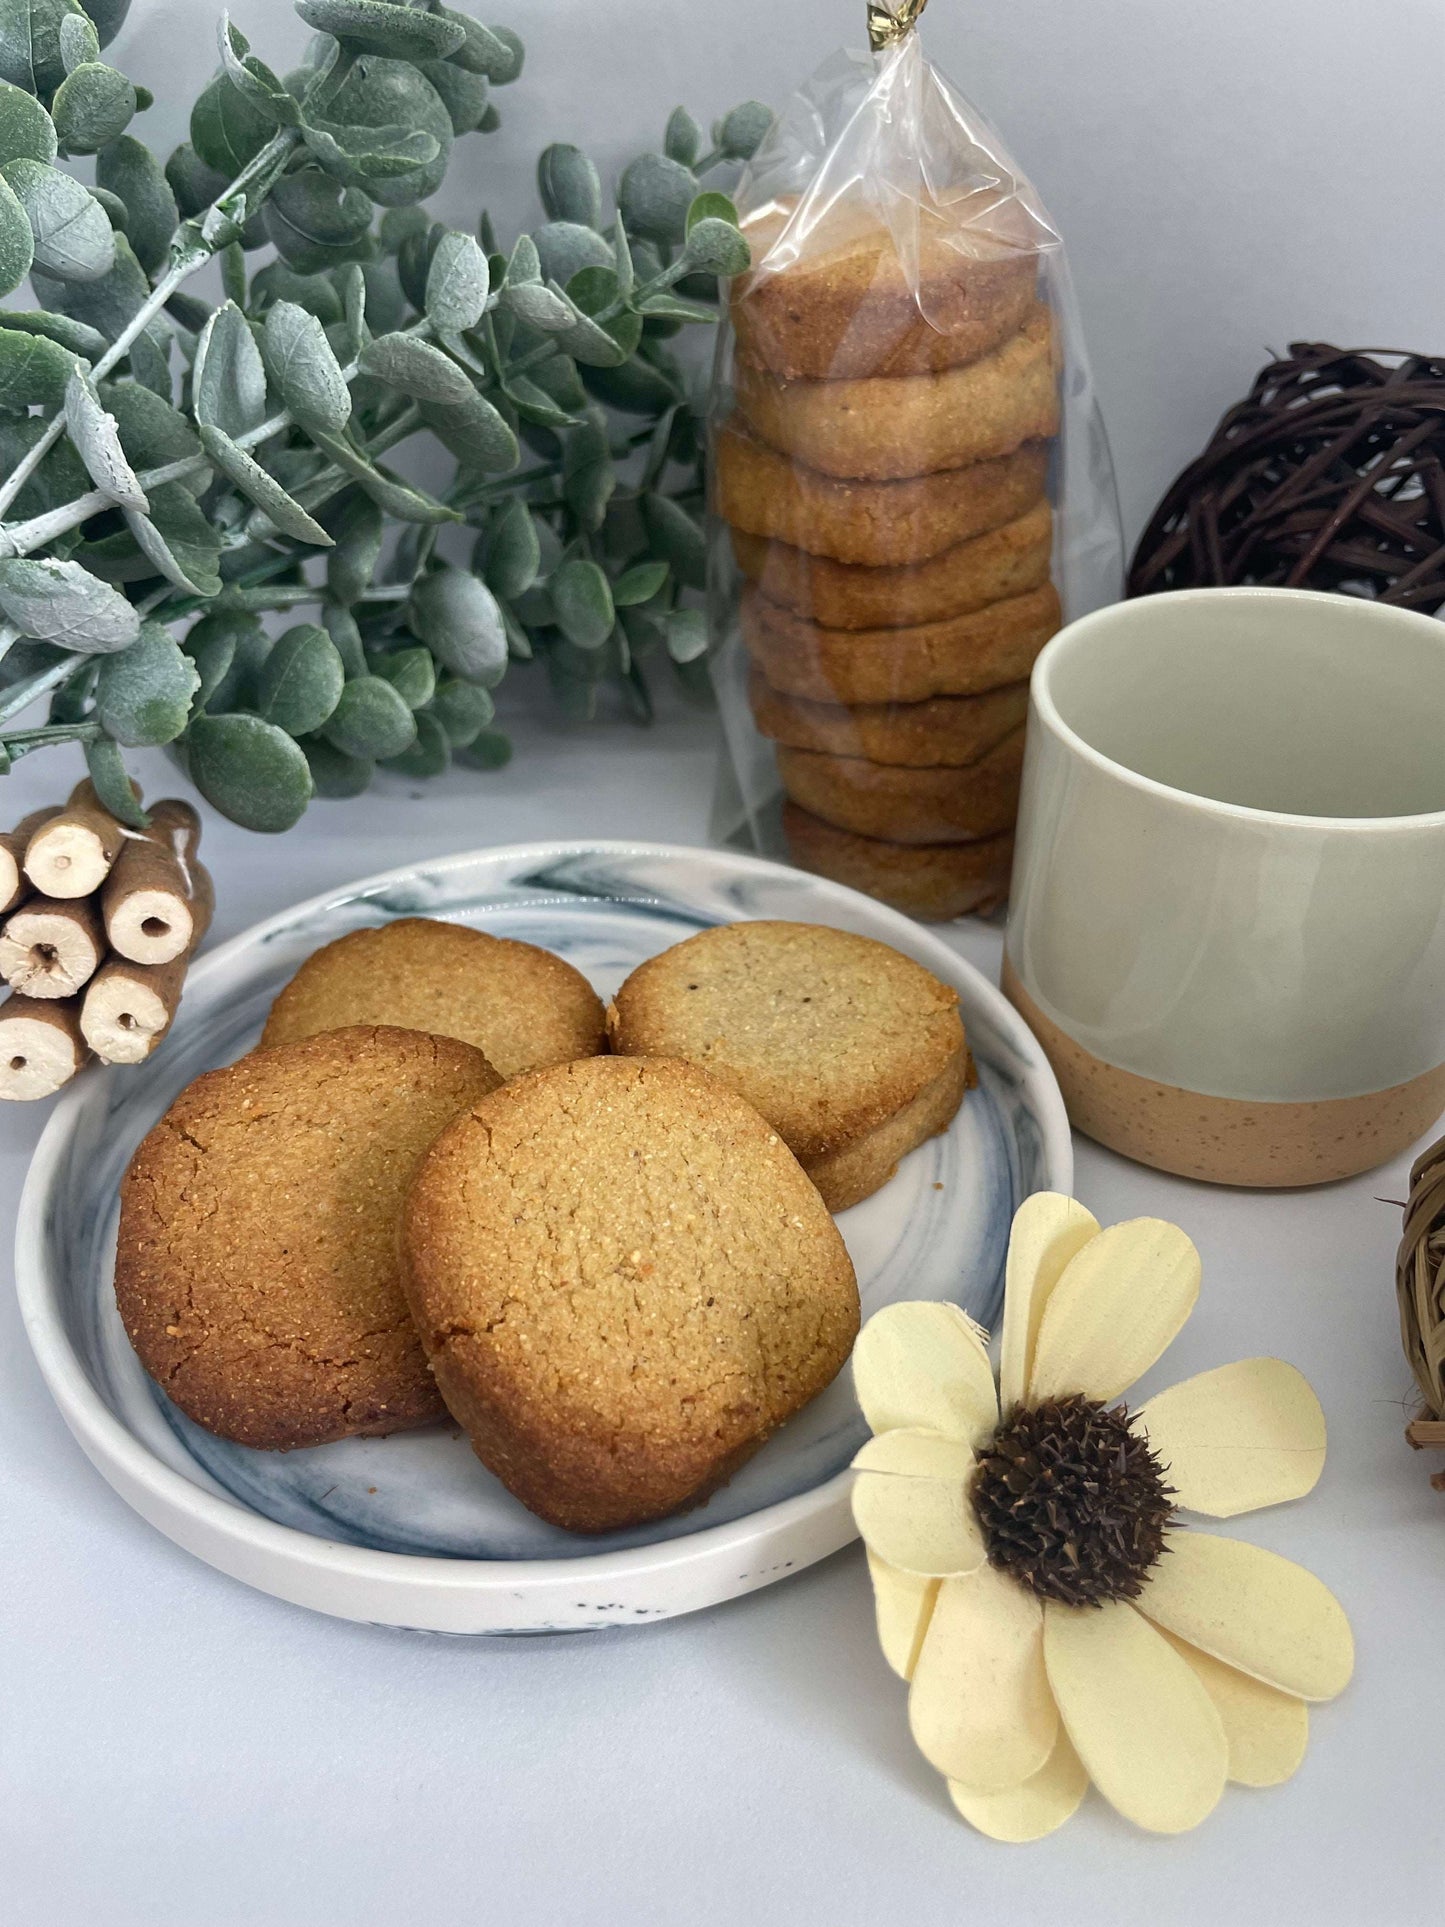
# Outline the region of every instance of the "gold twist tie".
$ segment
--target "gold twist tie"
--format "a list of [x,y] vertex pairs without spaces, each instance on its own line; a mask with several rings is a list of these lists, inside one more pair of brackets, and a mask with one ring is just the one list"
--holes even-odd
[[867,23],[870,46],[875,53],[896,44],[913,31],[927,4],[927,0],[869,0],[867,8]]

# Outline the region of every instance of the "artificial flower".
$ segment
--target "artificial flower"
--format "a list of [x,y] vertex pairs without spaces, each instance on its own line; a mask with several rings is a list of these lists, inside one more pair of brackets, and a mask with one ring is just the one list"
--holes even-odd
[[1117,1402],[1183,1328],[1197,1297],[1202,1267],[1195,1246],[1176,1226],[1147,1218],[1102,1228],[1076,1200],[1043,1192],[1024,1202],[1011,1229],[997,1382],[983,1331],[955,1305],[899,1302],[876,1313],[861,1333],[852,1359],[855,1389],[873,1435],[858,1455],[852,1508],[869,1557],[883,1656],[910,1685],[909,1722],[920,1751],[946,1777],[956,1809],[985,1835],[1015,1842],[1043,1837],[1073,1815],[1090,1781],[1121,1814],[1145,1829],[1170,1834],[1196,1826],[1216,1805],[1228,1780],[1259,1787],[1287,1780],[1306,1749],[1309,1702],[1333,1698],[1351,1676],[1354,1643],[1342,1608],[1317,1578],[1277,1554],[1238,1540],[1181,1527],[1175,1509],[1222,1519],[1302,1496],[1316,1484],[1326,1455],[1324,1418],[1314,1392],[1291,1365],[1257,1357],[1199,1374],[1132,1410]]

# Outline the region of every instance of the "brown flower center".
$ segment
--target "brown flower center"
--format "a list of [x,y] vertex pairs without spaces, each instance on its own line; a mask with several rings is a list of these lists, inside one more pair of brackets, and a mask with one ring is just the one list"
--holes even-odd
[[1131,1428],[1127,1409],[1074,1396],[1016,1409],[979,1457],[972,1493],[991,1563],[1041,1597],[1079,1606],[1137,1597],[1150,1570],[1162,1554],[1174,1494],[1145,1438]]

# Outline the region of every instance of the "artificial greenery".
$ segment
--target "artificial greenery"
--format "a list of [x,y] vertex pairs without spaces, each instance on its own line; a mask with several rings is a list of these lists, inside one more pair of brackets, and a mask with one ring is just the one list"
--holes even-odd
[[[607,681],[647,720],[649,661],[665,661],[695,691],[703,670],[700,406],[668,337],[716,314],[716,283],[748,262],[731,202],[700,179],[753,150],[770,117],[756,102],[734,109],[705,137],[682,108],[670,117],[663,147],[626,167],[609,220],[595,166],[576,146],[549,146],[537,165],[545,221],[503,249],[485,212],[474,235],[435,224],[420,204],[441,184],[456,139],[498,124],[492,93],[521,72],[521,42],[432,0],[295,0],[315,34],[301,69],[279,79],[223,15],[220,70],[193,106],[189,139],[162,164],[130,128],[150,97],[100,57],[129,0],[0,0],[0,293],[29,277],[39,308],[0,312],[0,764],[63,740],[81,742],[98,792],[126,820],[143,821],[121,755],[130,746],[169,744],[210,803],[246,827],[277,832],[296,822],[312,795],[349,796],[366,788],[377,766],[428,777],[455,761],[497,768],[510,754],[491,695],[512,660],[539,660],[566,715],[586,718]],[[452,479],[435,493],[386,464],[387,454],[421,437],[448,453]],[[223,300],[202,300],[183,284],[218,260]],[[94,154],[93,188],[56,163]],[[25,710],[47,696],[48,720],[22,728]],[[302,618],[273,640],[276,610]]]

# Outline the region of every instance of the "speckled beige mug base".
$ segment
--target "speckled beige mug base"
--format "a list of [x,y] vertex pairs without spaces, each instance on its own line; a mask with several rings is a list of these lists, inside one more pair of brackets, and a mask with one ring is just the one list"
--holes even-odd
[[1422,1137],[1445,1109],[1445,1063],[1391,1088],[1356,1096],[1301,1102],[1246,1101],[1206,1095],[1150,1080],[1099,1059],[1071,1039],[1037,1007],[1005,957],[1000,986],[1036,1035],[1058,1078],[1071,1122],[1082,1133],[1134,1160],[1174,1174],[1210,1182],[1258,1188],[1287,1188],[1333,1181],[1374,1168]]

